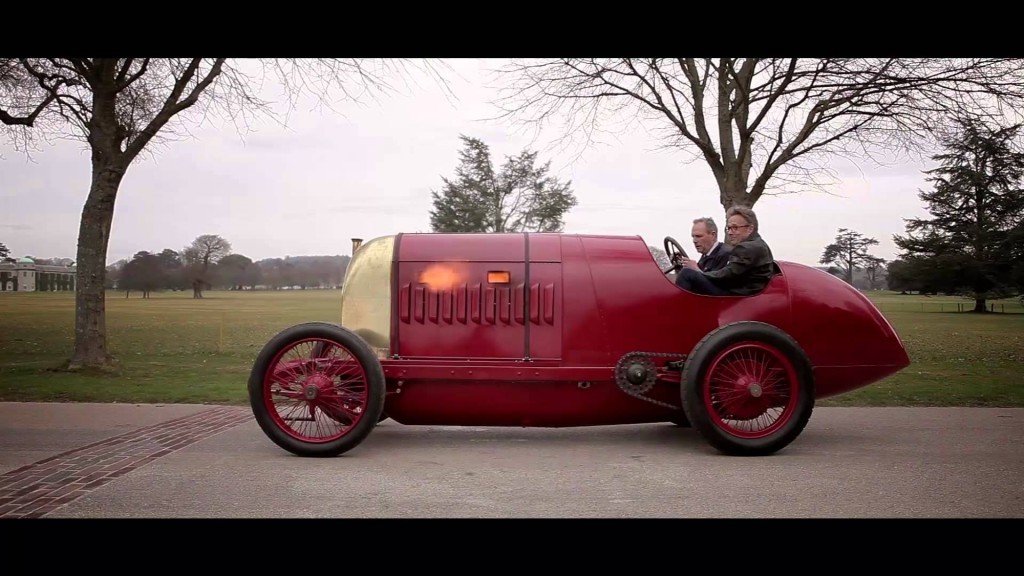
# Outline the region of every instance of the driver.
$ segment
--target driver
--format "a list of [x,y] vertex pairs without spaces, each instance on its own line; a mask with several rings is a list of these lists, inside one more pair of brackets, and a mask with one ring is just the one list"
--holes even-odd
[[[773,273],[773,256],[769,247],[759,235],[756,215],[750,208],[735,206],[727,210],[727,224],[726,229],[729,242],[733,247],[729,253],[724,267],[716,270],[702,270],[698,263],[685,258],[680,262],[683,266],[676,279],[676,284],[682,288],[698,294],[715,295],[751,295],[760,292],[767,284]],[[696,234],[694,240],[696,246]]]
[[697,264],[700,271],[707,272],[718,270],[727,264],[731,248],[717,239],[718,228],[713,219],[709,217],[694,219],[691,235],[694,246],[701,256]]

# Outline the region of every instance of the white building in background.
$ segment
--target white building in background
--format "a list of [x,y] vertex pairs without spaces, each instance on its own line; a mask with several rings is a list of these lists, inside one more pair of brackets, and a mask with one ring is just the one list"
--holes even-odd
[[73,267],[36,264],[30,257],[19,258],[16,263],[6,262],[0,263],[0,292],[15,291],[74,291],[75,285],[76,269]]

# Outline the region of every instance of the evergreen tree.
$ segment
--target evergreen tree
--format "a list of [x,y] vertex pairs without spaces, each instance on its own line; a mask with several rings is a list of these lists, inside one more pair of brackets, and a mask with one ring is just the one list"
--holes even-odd
[[432,192],[434,209],[430,213],[432,229],[436,232],[558,232],[564,228],[563,214],[578,203],[568,181],[563,183],[548,174],[550,162],[536,167],[537,153],[525,150],[515,157],[508,157],[500,172],[495,173],[488,146],[479,139],[461,136],[464,145],[454,179],[442,178],[445,186],[441,192]]
[[820,260],[820,264],[829,264],[834,266],[848,284],[853,284],[853,271],[859,267],[866,268],[874,262],[875,257],[867,254],[867,247],[879,244],[875,238],[866,238],[858,232],[844,228],[840,228],[834,242],[826,247]]
[[904,258],[915,256],[931,259],[939,269],[933,271],[934,277],[942,279],[944,291],[969,295],[975,299],[975,312],[984,312],[986,299],[1003,296],[1013,291],[1014,271],[1021,268],[1021,254],[1012,241],[1023,222],[1024,195],[1019,185],[1024,174],[1024,157],[1015,140],[1021,125],[995,129],[977,121],[960,121],[960,132],[943,140],[946,152],[933,157],[942,166],[926,172],[935,188],[920,193],[932,217],[928,219],[907,219],[907,236],[894,236],[894,241],[904,252]]

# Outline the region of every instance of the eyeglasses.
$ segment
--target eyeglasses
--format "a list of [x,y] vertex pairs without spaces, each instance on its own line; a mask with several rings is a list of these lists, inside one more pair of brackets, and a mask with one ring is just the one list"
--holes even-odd
[[744,225],[730,225],[726,226],[726,230],[732,232],[730,231],[735,231],[741,228],[746,228],[752,226],[750,224],[746,224]]

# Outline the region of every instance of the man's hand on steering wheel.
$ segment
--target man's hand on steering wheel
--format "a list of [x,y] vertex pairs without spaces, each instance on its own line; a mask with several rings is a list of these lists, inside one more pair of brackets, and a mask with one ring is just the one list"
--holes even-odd
[[673,265],[662,272],[668,274],[682,268],[682,259],[688,258],[687,254],[680,244],[675,239],[670,236],[666,236],[663,243],[664,245],[665,251]]

